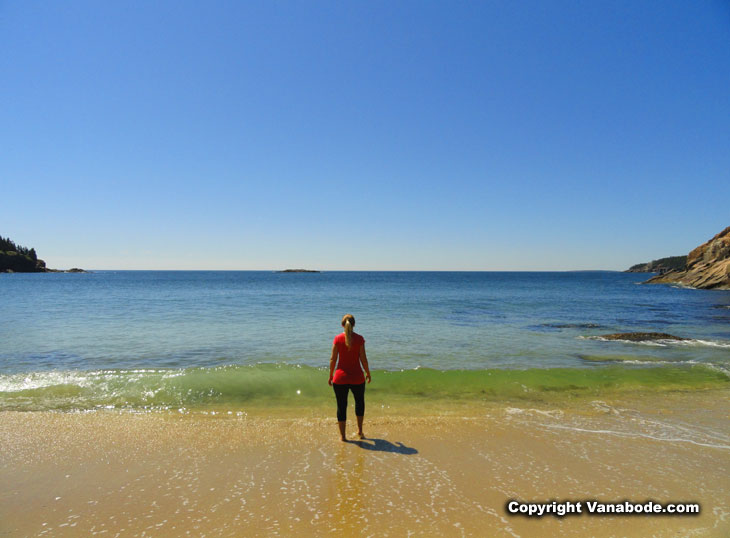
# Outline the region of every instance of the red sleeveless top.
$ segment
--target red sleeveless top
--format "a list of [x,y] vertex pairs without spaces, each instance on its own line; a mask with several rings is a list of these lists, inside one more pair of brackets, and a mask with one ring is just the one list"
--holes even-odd
[[334,338],[333,345],[337,347],[338,355],[338,360],[336,370],[333,377],[333,383],[338,384],[361,384],[365,382],[365,378],[360,363],[359,357],[361,347],[365,344],[365,339],[360,335],[353,332],[351,339],[351,345],[350,349],[347,348],[345,334],[341,333]]

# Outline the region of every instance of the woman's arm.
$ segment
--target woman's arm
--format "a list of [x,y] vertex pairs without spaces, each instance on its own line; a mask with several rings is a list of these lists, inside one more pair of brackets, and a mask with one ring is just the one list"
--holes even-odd
[[330,364],[329,385],[333,385],[333,377],[337,361],[338,353],[337,346],[333,344],[331,353]]
[[364,342],[360,349],[360,361],[366,373],[366,379],[369,384],[371,381],[371,377],[367,357]]

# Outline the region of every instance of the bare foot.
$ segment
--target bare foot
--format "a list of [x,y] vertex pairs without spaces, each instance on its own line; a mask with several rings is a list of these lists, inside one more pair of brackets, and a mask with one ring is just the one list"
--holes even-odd
[[347,442],[347,438],[344,436],[342,436],[341,439],[342,442]]
[[365,436],[363,432],[361,431],[359,432],[358,433],[358,438],[361,439],[365,439]]

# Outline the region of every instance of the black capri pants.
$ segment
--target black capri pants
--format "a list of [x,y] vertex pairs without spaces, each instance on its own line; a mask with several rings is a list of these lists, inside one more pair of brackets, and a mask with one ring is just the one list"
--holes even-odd
[[346,421],[346,415],[348,400],[348,390],[351,390],[353,394],[355,402],[355,412],[356,416],[364,416],[364,412],[365,406],[364,402],[365,382],[361,384],[333,384],[335,394],[337,403],[337,421]]

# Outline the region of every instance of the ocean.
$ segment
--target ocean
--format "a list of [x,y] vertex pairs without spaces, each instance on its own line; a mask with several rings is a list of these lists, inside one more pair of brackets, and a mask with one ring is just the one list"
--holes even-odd
[[[596,271],[584,272],[349,272],[287,273],[256,271],[100,271],[84,274],[0,274],[0,410],[180,409],[213,408],[240,410],[250,406],[307,405],[332,400],[327,369],[332,339],[339,331],[342,314],[353,313],[357,332],[364,335],[373,379],[367,391],[384,399],[472,400],[545,399],[636,390],[693,390],[730,387],[730,292],[683,289],[660,285],[641,285],[647,274]],[[601,340],[601,335],[619,332],[663,332],[687,339],[680,341],[631,342]]]

